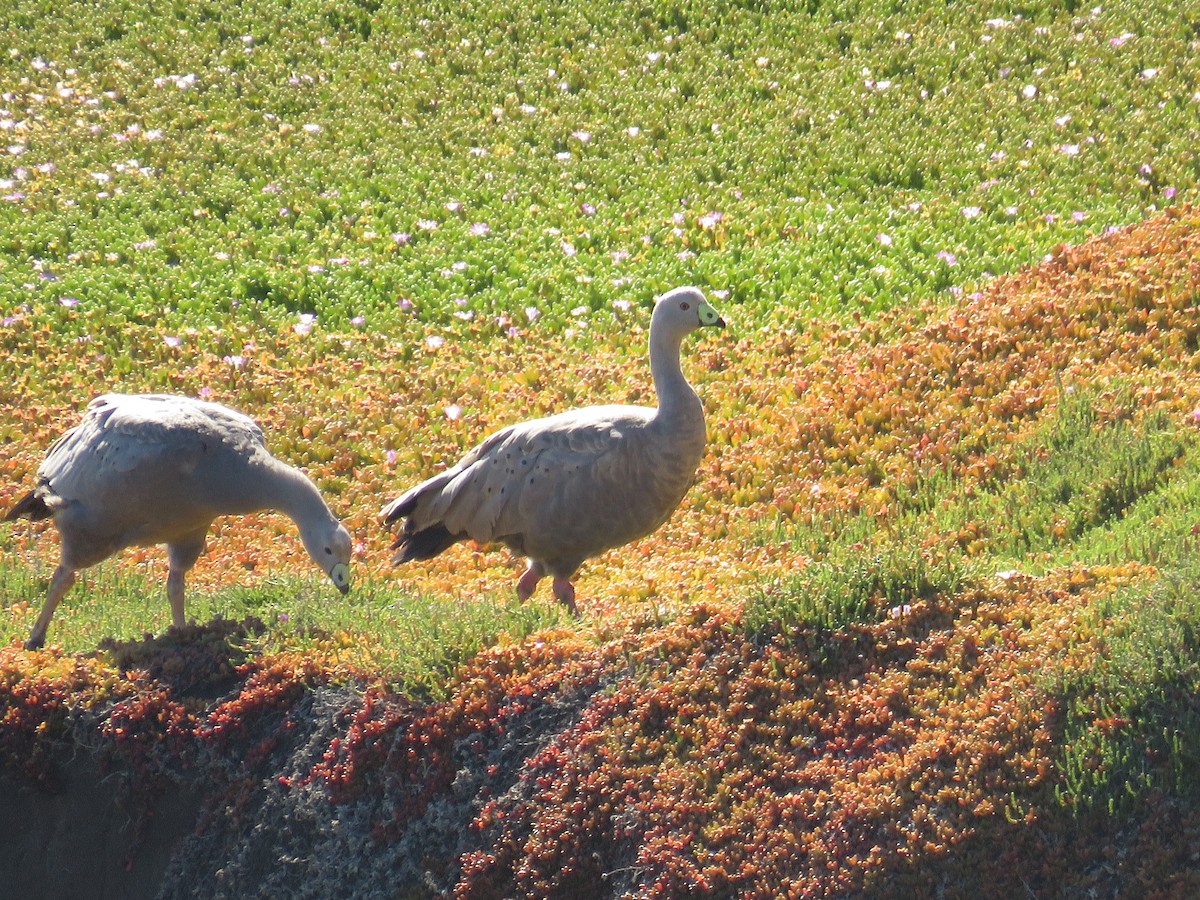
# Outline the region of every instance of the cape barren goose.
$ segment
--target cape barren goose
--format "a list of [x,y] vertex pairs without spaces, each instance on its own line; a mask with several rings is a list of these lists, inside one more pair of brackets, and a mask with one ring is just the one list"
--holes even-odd
[[518,599],[526,601],[546,572],[552,574],[555,597],[577,615],[572,579],[585,559],[652,533],[670,517],[692,483],[706,443],[702,403],[686,381],[679,365],[682,339],[699,327],[725,325],[699,289],[681,286],[657,298],[651,319],[649,349],[651,370],[659,404],[657,408],[614,405],[590,407],[508,426],[485,440],[451,468],[410,489],[380,511],[387,524],[404,520],[393,547],[395,564],[434,557],[458,541],[497,542],[528,558],[528,567],[517,583]]
[[314,484],[300,471],[276,459],[266,449],[261,429],[249,417],[219,405],[181,396],[107,394],[91,401],[80,424],[63,435],[53,446],[38,471],[38,485],[9,511],[4,520],[53,518],[61,539],[61,560],[50,581],[48,595],[25,646],[31,650],[42,646],[54,609],[75,580],[77,571],[102,561],[126,547],[166,543],[169,562],[167,589],[174,626],[184,625],[184,578],[204,550],[207,530],[217,516],[274,509],[296,521],[305,550],[343,593],[349,590],[350,535],[330,511]]

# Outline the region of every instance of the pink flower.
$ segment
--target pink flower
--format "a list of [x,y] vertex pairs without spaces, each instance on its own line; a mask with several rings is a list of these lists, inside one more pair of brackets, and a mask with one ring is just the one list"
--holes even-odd
[[461,406],[457,404],[452,404],[444,407],[444,412],[447,418],[452,421],[458,420],[461,416],[463,411]]

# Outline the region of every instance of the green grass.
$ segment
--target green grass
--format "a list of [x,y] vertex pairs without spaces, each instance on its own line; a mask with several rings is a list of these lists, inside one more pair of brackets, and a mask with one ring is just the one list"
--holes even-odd
[[764,544],[787,541],[814,561],[794,576],[768,586],[751,599],[747,618],[753,627],[811,625],[833,628],[884,614],[916,597],[951,596],[972,579],[1015,568],[1032,575],[1065,566],[1140,561],[1170,567],[1190,558],[1196,550],[1196,500],[1200,491],[1200,452],[1194,436],[1159,411],[1140,417],[1129,399],[1081,390],[1064,393],[1062,402],[1039,430],[1007,452],[1006,462],[980,483],[953,477],[945,470],[930,471],[913,490],[897,489],[897,499],[885,514],[840,512],[785,527],[778,524],[759,528],[755,538]]
[[1200,762],[1200,723],[1195,702],[1200,685],[1200,608],[1195,601],[1200,584],[1200,566],[1193,557],[1149,582],[1125,589],[1091,608],[1079,627],[1082,632],[1099,630],[1104,635],[1104,651],[1080,667],[1061,670],[1048,677],[1055,694],[1061,697],[1067,716],[1060,752],[1062,781],[1057,793],[1063,803],[1082,812],[1114,813],[1127,810],[1134,801],[1156,791],[1172,796],[1197,797],[1196,767]]
[[[384,675],[414,697],[440,697],[460,664],[499,641],[519,641],[538,631],[565,624],[569,617],[557,603],[531,601],[525,604],[496,597],[453,598],[408,594],[385,580],[356,583],[353,594],[344,600],[321,578],[308,578],[272,578],[251,586],[233,585],[213,590],[193,587],[188,590],[186,613],[189,620],[202,623],[218,618],[236,621],[253,616],[268,626],[257,651],[298,650],[319,646],[336,648],[349,665],[361,666]],[[171,624],[164,580],[143,577],[127,568],[108,561],[80,573],[79,581],[62,601],[52,622],[48,642],[70,652],[93,652],[101,635],[124,642],[166,631]],[[43,601],[50,570],[11,558],[0,560],[0,595],[10,604],[24,599],[29,609],[11,618],[7,627],[13,637],[24,637]]]
[[[1177,479],[1187,460],[1196,457],[1194,436],[1182,430],[1161,411],[1139,418],[1129,401],[1107,402],[1109,417],[1101,421],[1097,410],[1100,400],[1087,392],[1067,393],[1052,419],[1012,455],[1011,461],[982,485],[971,485],[945,496],[936,491],[918,504],[927,511],[931,533],[955,534],[972,525],[979,530],[985,553],[999,563],[1034,567],[1035,572],[1070,563],[1119,561],[1103,551],[1115,530],[1126,536],[1130,529],[1124,523],[1128,510]],[[1142,559],[1142,554],[1123,554],[1120,559]],[[1086,540],[1088,550],[1080,552],[1080,543]]]

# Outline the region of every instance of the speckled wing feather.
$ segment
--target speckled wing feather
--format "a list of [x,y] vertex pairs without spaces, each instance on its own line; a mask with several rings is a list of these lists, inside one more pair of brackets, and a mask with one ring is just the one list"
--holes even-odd
[[606,462],[620,446],[631,425],[643,427],[651,411],[633,407],[596,407],[509,426],[494,435],[460,463],[460,472],[442,487],[426,509],[430,519],[443,522],[451,533],[464,533],[483,543],[526,531],[530,520],[548,514],[548,502],[563,491],[566,485],[575,481],[577,489],[588,493],[605,490]]
[[583,559],[649,533],[668,518],[691,483],[702,442],[693,450],[662,443],[662,435],[651,435],[652,408],[603,405],[510,426],[499,431],[466,455],[457,465],[410,490],[382,511],[389,521],[408,517],[397,546],[426,529],[436,529],[444,545],[449,538],[505,543],[516,551],[543,559],[552,570],[573,571]]

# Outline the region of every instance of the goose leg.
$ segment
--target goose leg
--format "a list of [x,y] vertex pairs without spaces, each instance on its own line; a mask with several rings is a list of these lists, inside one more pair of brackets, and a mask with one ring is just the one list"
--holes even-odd
[[527,568],[517,583],[517,593],[519,601],[523,604],[533,593],[537,584],[545,574],[543,566],[535,560],[530,560]]
[[178,628],[186,625],[185,612],[185,576],[195,564],[205,547],[206,528],[187,539],[180,540],[168,545],[169,571],[167,581],[167,594],[171,609],[173,626]]
[[51,579],[46,599],[28,639],[25,644],[25,649],[30,650],[38,649],[44,646],[45,638],[49,623],[58,604],[67,591],[74,583],[76,579],[76,571],[61,563],[55,571]]
[[556,597],[567,609],[571,615],[578,617],[579,613],[575,600],[575,590],[572,583],[569,579],[556,576],[553,580],[553,591]]
[[180,627],[186,624],[184,612],[185,578],[185,572],[175,568],[170,568],[167,583],[167,594],[171,609],[173,626]]

